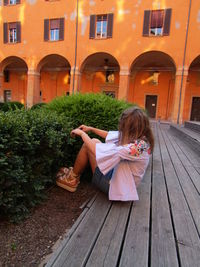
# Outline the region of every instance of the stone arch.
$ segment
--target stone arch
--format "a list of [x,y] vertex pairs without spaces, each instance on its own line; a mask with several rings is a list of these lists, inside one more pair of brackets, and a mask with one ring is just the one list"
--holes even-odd
[[2,82],[1,84],[2,88],[0,97],[0,101],[6,101],[4,102],[11,101],[17,101],[26,104],[27,90],[27,78],[28,66],[26,62],[26,61],[19,57],[15,56],[10,56],[4,59],[3,59],[1,63],[0,64],[0,68],[2,72]]
[[71,66],[68,60],[64,57],[60,55],[56,54],[50,54],[41,59],[37,66],[36,71],[41,74],[40,75],[40,101],[43,102],[48,102],[50,101],[57,96],[68,95],[70,90],[70,80]]
[[185,120],[200,121],[200,72],[200,55],[199,55],[194,58],[190,64],[188,71],[188,75],[187,80],[185,92],[184,104],[183,115],[183,120]]
[[88,56],[85,59],[82,63],[80,68],[81,76],[81,92],[92,92],[96,93],[100,92],[105,93],[112,96],[117,98],[118,94],[119,82],[119,75],[120,67],[118,62],[115,57],[108,53],[104,52],[98,52]]
[[173,59],[167,54],[161,51],[150,51],[143,53],[136,58],[131,65],[130,70],[130,88],[128,98],[129,101],[134,102],[140,106],[147,109],[150,117],[156,119],[169,120],[171,117],[173,98],[174,87],[175,81],[176,65]]

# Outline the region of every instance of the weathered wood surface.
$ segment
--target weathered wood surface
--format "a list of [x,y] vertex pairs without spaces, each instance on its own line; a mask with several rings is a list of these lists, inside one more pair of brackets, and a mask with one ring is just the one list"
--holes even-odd
[[140,196],[140,201],[133,203],[128,223],[127,230],[124,243],[119,266],[136,267],[144,266],[148,266],[148,257],[150,233],[150,210],[151,194],[151,190],[152,162],[150,159],[150,163],[148,167],[145,175],[145,179],[141,183],[140,187],[138,188],[138,192]]
[[104,194],[100,193],[91,200],[86,206],[83,212],[68,234],[66,236],[58,250],[53,254],[46,266],[48,267],[52,266],[57,267],[64,266],[69,267],[78,266],[104,266],[113,267],[117,266],[124,267],[149,267],[166,266],[193,267],[200,266],[200,160],[198,155],[193,151],[191,147],[181,141],[178,137],[173,135],[169,130],[169,125],[162,125],[155,123],[154,128],[156,143],[154,152],[144,178],[138,189],[140,198],[139,201],[132,203],[109,202],[107,198]]
[[[171,211],[171,217],[174,229],[174,237],[176,242],[177,248],[177,254],[180,266],[199,266],[200,258],[200,244],[199,235],[197,229],[195,225],[194,219],[191,213],[186,196],[181,185],[182,176],[177,171],[178,168],[181,168],[182,164],[176,161],[175,156],[172,159],[172,148],[169,142],[165,142],[163,136],[163,132],[159,131],[159,140],[162,158],[163,165],[166,179],[166,187],[168,192],[169,198],[169,204]],[[199,203],[200,199],[198,198],[197,202]],[[198,205],[196,202],[194,205]],[[198,215],[200,213],[197,211]]]

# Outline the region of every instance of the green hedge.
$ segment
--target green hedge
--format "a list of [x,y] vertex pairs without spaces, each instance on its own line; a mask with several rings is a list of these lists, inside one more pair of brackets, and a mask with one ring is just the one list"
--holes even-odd
[[34,104],[31,108],[32,110],[39,109],[45,106],[47,104],[45,103],[36,103],[38,104]]
[[[72,96],[67,96],[57,98],[50,103],[40,108],[25,110],[19,110],[4,112],[0,112],[0,213],[14,221],[18,221],[28,214],[30,208],[34,206],[44,198],[45,194],[44,189],[50,184],[55,182],[55,175],[59,167],[64,165],[73,166],[74,161],[82,142],[81,138],[70,139],[70,131],[81,124],[85,124],[107,130],[113,130],[117,129],[119,116],[123,110],[132,105],[101,94],[77,94]],[[88,174],[83,178],[88,177]]]
[[[123,110],[133,105],[124,101],[120,101],[104,94],[97,94],[89,93],[87,94],[77,94],[69,96],[64,96],[56,98],[51,102],[45,106],[45,109],[52,111],[56,111],[58,115],[59,114],[64,115],[69,118],[72,123],[74,129],[82,124],[106,130],[117,130],[119,117]],[[74,161],[77,153],[83,141],[79,138],[77,138],[73,148],[74,152],[72,156],[72,162]],[[91,137],[95,137],[94,135],[90,135]]]
[[71,129],[71,124],[65,116],[59,116],[53,112],[39,110],[31,111],[20,110],[0,113],[0,214],[11,218],[14,222],[19,220],[28,214],[29,208],[34,206],[44,198],[44,188],[50,183],[54,182],[55,178],[55,174],[59,167],[70,160],[70,155],[72,152],[72,145],[73,141],[69,136]]
[[24,109],[24,105],[22,103],[15,101],[11,101],[13,102],[8,102],[2,103],[1,101],[0,106],[0,110],[6,112],[11,110]]
[[115,130],[117,129],[119,117],[123,110],[133,105],[132,104],[122,101],[117,100],[103,94],[95,94],[90,93],[86,94],[78,94],[70,96],[65,96],[56,98],[46,106],[46,109],[55,111],[59,114],[63,114],[71,119],[73,124],[74,128],[79,126],[80,124],[84,124],[88,125],[107,130]]

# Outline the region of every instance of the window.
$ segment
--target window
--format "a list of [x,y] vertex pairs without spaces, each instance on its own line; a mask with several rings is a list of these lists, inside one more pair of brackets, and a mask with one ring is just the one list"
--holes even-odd
[[148,10],[144,11],[144,17],[143,32],[143,36],[164,36],[169,35],[170,30],[171,12],[173,10],[169,9],[164,9],[166,10],[151,10],[153,11]]
[[113,97],[111,98],[115,98],[115,91],[106,91],[108,90],[102,92],[108,96]]
[[106,82],[109,83],[114,83],[114,72],[112,71],[107,70],[106,72],[105,79],[106,77]]
[[92,39],[99,39],[112,38],[113,28],[113,14],[105,14],[101,15],[91,15],[90,18],[90,29],[89,38]]
[[4,43],[20,43],[21,41],[21,23],[19,22],[13,22],[11,23],[4,23]]
[[4,90],[4,102],[10,102],[11,100],[11,90]]
[[150,35],[162,35],[163,26],[164,10],[156,10],[155,12],[155,10],[151,12],[151,16],[150,29]]
[[4,6],[11,5],[15,5],[20,4],[20,0],[4,0]]
[[4,70],[4,82],[8,83],[10,80],[10,74],[9,70]]
[[58,19],[54,19],[50,20],[50,40],[53,41],[58,41],[59,39],[59,34],[60,24],[60,20]]
[[106,38],[107,36],[107,15],[99,15],[101,16],[97,16],[96,25],[96,38]]
[[17,32],[16,23],[10,23],[8,24],[9,26],[8,35],[9,39],[9,43],[16,43],[17,41]]
[[157,86],[159,82],[159,77],[160,73],[158,71],[154,71],[156,72],[153,72],[152,78],[151,82],[152,80],[152,85]]
[[9,0],[9,4],[11,5],[15,5],[16,4],[16,0]]
[[44,41],[53,41],[64,40],[64,18],[60,18],[58,19],[45,19],[44,22]]

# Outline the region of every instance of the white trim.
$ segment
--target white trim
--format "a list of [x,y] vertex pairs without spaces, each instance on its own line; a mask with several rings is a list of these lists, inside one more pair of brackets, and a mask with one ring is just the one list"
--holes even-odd
[[120,76],[130,76],[130,72],[126,70],[121,70],[119,73]]
[[75,66],[71,67],[71,72],[70,73],[72,77],[74,74],[77,75],[81,75],[81,72],[80,72],[78,67],[75,68],[75,74],[74,71],[74,67]]
[[35,71],[36,70],[30,70],[32,69],[28,70],[27,74],[30,75],[40,76],[40,73]]
[[119,75],[122,76],[129,76],[130,74],[129,67],[127,66],[123,66],[120,68]]
[[[175,75],[177,76],[181,76],[183,71],[183,67],[178,67],[178,68]],[[183,74],[184,76],[188,76],[188,68],[186,65],[184,68],[184,73]]]

